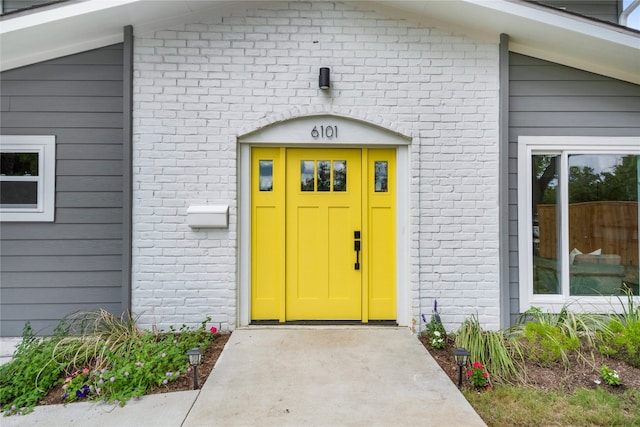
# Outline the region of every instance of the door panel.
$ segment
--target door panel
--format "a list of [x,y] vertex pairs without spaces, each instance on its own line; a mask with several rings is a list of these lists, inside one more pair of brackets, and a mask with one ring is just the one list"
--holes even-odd
[[367,188],[366,197],[368,207],[367,211],[368,261],[368,320],[381,320],[396,319],[396,248],[395,229],[396,225],[395,212],[396,201],[395,166],[395,149],[369,149],[367,159]]
[[287,153],[286,262],[286,320],[356,320],[361,318],[361,297],[362,287],[360,270],[355,270],[354,232],[361,228],[361,151],[356,149],[289,149]]
[[285,194],[284,177],[284,148],[253,148],[252,153],[252,169],[251,186],[252,190],[251,231],[251,319],[256,320],[285,320],[284,309],[285,268],[284,213]]

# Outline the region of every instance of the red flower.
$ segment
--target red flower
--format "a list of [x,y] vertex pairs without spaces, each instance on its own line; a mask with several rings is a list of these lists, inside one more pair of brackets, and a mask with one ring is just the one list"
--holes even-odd
[[210,329],[211,333],[216,334],[217,332],[217,328],[214,326],[213,325]]
[[468,370],[467,373],[468,376],[472,376],[473,375],[473,371],[472,370]]

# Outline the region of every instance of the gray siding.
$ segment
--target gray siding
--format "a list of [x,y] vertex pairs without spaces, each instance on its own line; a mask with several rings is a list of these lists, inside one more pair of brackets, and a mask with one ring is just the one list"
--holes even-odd
[[539,0],[535,2],[542,4],[565,10],[589,17],[611,22],[617,24],[619,15],[622,11],[622,5],[620,0]]
[[123,263],[123,150],[123,46],[119,44],[4,72],[0,75],[1,113],[0,133],[7,135],[29,135],[40,134],[56,136],[56,206],[54,223],[0,223],[0,336],[15,336],[21,334],[25,321],[30,320],[35,332],[49,334],[61,318],[75,311],[102,308],[119,315],[122,311]]
[[517,141],[519,136],[640,136],[640,86],[518,54],[511,53],[509,71],[510,77],[509,94],[509,273],[511,322],[515,322],[519,314],[517,210]]

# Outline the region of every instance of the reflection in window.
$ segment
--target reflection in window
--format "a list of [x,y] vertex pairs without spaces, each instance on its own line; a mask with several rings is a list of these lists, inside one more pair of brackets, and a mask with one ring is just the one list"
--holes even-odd
[[334,189],[333,187],[334,192],[345,192],[347,188],[346,162],[345,160],[344,160],[337,160],[333,162],[333,172],[334,176],[333,180],[334,184]]
[[273,191],[273,160],[259,160],[259,181],[260,191]]
[[5,176],[38,176],[38,153],[26,153],[4,152],[0,154],[0,175]]
[[38,204],[39,162],[39,154],[32,152],[2,152],[0,155],[0,174],[3,178],[0,182],[0,206],[6,208],[37,208]]
[[570,295],[620,295],[624,282],[632,286],[637,294],[638,288],[638,190],[638,156],[632,155],[600,154],[576,154],[568,156],[568,196],[570,267]]
[[307,192],[310,191],[314,191],[314,161],[304,160],[301,163],[301,191]]
[[558,178],[560,155],[533,155],[532,160],[533,169],[532,186],[532,192],[533,222],[532,226],[533,240],[533,272],[534,294],[560,294],[560,261],[557,257],[559,241],[557,237],[559,215],[558,204],[559,193],[558,188],[559,182]]
[[[532,192],[533,280],[534,294],[562,294],[562,264],[568,265],[569,294],[573,296],[622,295],[623,290],[629,288],[635,293],[639,293],[638,195],[640,191],[638,173],[638,155],[608,154],[532,155]],[[568,204],[561,204],[561,195],[565,191]],[[563,221],[569,221],[563,227]]]
[[388,161],[377,161],[374,163],[375,177],[375,192],[388,192]]
[[327,160],[322,160],[317,162],[317,191],[322,192],[326,192],[330,191],[331,187],[331,162]]

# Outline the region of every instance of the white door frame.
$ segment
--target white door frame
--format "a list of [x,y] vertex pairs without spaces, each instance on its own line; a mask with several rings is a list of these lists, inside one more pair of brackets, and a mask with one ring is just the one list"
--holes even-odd
[[[251,147],[258,146],[333,148],[379,148],[388,147],[396,149],[396,301],[397,323],[401,326],[411,326],[410,273],[410,170],[409,151],[410,137],[374,124],[341,116],[326,114],[320,114],[294,118],[258,129],[238,137],[238,239],[237,310],[237,325],[246,326],[250,324],[251,302],[251,217]],[[332,127],[331,136],[325,131]]]

